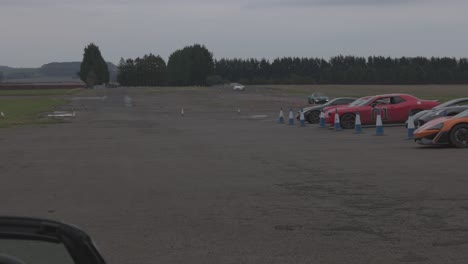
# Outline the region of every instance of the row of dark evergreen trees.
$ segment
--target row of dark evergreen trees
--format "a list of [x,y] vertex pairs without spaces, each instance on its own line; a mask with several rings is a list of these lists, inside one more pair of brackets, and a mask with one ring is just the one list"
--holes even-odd
[[126,86],[194,85],[210,85],[231,82],[239,82],[245,84],[455,84],[468,83],[468,59],[443,58],[407,57],[395,58],[376,56],[366,58],[353,56],[336,56],[327,60],[320,58],[306,58],[290,57],[278,58],[271,61],[264,59],[222,59],[215,61],[212,54],[206,47],[196,44],[176,51],[170,55],[167,65],[162,57],[149,54],[141,58],[121,60],[118,67],[119,71],[118,82]]
[[123,60],[123,57],[119,63],[118,68],[119,72],[117,80],[121,85],[130,86],[150,86],[173,85],[207,85],[207,81],[214,72],[214,65],[213,56],[206,47],[196,44],[176,51],[170,55],[167,66],[165,62],[160,56],[156,56],[152,54],[145,55],[141,58]]
[[327,60],[316,58],[278,58],[272,61],[252,59],[222,59],[215,62],[215,72],[224,79],[235,82],[248,84],[367,84],[447,84],[468,83],[468,59],[442,58],[407,57],[395,58],[375,56],[366,58],[351,56],[337,56]]

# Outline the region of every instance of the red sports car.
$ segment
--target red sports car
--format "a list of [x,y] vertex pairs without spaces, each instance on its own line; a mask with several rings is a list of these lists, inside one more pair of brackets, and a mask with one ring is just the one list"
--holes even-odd
[[410,95],[404,94],[385,94],[383,95],[371,96],[361,98],[346,106],[328,109],[325,113],[326,123],[334,126],[335,112],[337,111],[339,115],[342,128],[349,129],[354,128],[355,122],[355,116],[358,111],[360,114],[362,125],[371,125],[376,123],[376,117],[378,112],[380,111],[383,124],[390,124],[405,123],[408,117],[409,112],[416,113],[423,110],[431,109],[439,104],[436,100],[422,100]]

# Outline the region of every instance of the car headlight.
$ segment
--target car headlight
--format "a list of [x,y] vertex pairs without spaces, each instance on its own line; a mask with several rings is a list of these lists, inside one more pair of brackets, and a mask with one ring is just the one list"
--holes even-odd
[[444,124],[445,123],[439,123],[427,129],[430,130],[441,130],[443,128]]

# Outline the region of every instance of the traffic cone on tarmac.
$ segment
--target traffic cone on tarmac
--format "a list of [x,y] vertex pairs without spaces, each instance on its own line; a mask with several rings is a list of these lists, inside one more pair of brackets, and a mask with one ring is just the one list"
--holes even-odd
[[355,130],[354,134],[358,134],[362,133],[362,127],[361,123],[360,114],[359,112],[356,113],[355,122]]
[[283,108],[280,109],[279,118],[279,122],[280,124],[284,124],[284,119]]
[[326,127],[325,120],[325,112],[324,114],[323,109],[320,113],[320,121],[319,123],[321,128],[325,128]]
[[300,126],[303,127],[305,126],[305,118],[303,109],[301,109],[300,112]]
[[294,118],[292,109],[290,109],[289,116],[289,125],[294,125]]
[[334,125],[334,130],[337,131],[341,131],[342,129],[340,123],[340,119],[337,108],[335,112]]
[[413,117],[412,112],[410,112],[408,118],[407,124],[407,128],[408,140],[412,140],[414,138],[414,134],[415,126]]
[[0,116],[1,118],[5,118],[5,114],[2,112],[0,112]]
[[185,112],[184,114],[184,108],[181,108],[181,116],[184,116]]
[[384,131],[382,121],[381,115],[381,111],[379,108],[377,113],[376,120],[376,133],[375,135],[381,136],[379,135],[384,135]]

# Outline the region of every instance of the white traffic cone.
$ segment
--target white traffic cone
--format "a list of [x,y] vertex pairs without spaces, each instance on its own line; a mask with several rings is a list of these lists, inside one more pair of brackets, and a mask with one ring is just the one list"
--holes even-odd
[[407,128],[408,140],[412,140],[414,138],[414,134],[415,128],[414,119],[412,113],[410,111],[407,123]]
[[181,116],[184,116],[185,112],[184,114],[184,108],[182,108],[181,111]]
[[279,122],[280,124],[284,124],[284,119],[283,108],[280,109],[279,118]]
[[326,127],[325,120],[325,112],[324,114],[323,109],[320,113],[320,121],[319,123],[321,128],[325,128]]
[[334,123],[334,130],[337,131],[341,131],[342,129],[340,123],[340,119],[337,108],[335,112]]
[[300,119],[299,117],[300,121],[300,126],[303,127],[305,126],[305,118],[303,109],[301,109],[300,114]]
[[237,111],[238,114],[242,113],[241,112],[240,108],[238,108]]
[[1,118],[5,118],[5,114],[2,112],[0,112],[0,116]]
[[292,109],[290,109],[289,116],[289,125],[294,125],[294,118]]
[[362,133],[362,128],[360,114],[359,112],[356,113],[355,122],[355,130],[354,134],[358,134]]
[[384,131],[382,121],[381,115],[381,111],[382,110],[378,109],[376,120],[376,134],[374,135],[384,135]]

